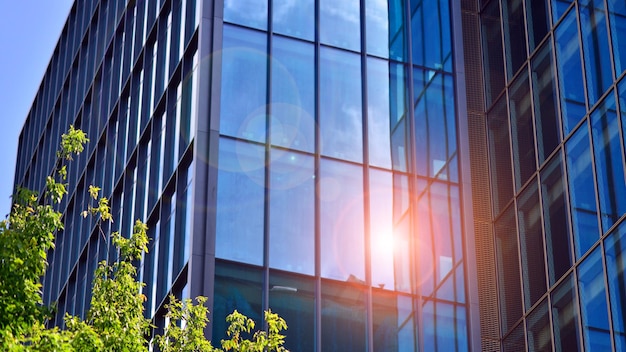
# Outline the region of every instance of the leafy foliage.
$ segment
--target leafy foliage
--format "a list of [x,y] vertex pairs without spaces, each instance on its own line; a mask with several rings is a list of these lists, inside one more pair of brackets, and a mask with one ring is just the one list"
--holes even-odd
[[[144,295],[140,293],[144,284],[137,280],[137,270],[133,264],[148,250],[147,226],[137,219],[132,234],[127,238],[116,232],[110,236],[118,252],[118,259],[112,263],[101,261],[94,274],[92,298],[86,321],[69,315],[65,316],[66,330],[45,327],[45,323],[52,311],[43,305],[40,280],[47,268],[47,252],[54,247],[55,232],[63,229],[62,214],[54,208],[67,193],[67,168],[65,164],[82,151],[88,139],[84,132],[71,127],[62,137],[61,149],[57,154],[58,160],[52,173],[46,180],[46,190],[43,197],[27,189],[19,189],[14,199],[13,209],[7,219],[0,222],[0,351],[148,351],[148,343],[145,338],[151,327],[150,322],[144,318]],[[195,305],[188,299],[181,301],[171,295],[166,316],[167,325],[162,336],[156,336],[154,341],[161,351],[223,351],[213,347],[203,334],[208,322],[208,310],[205,306],[206,298],[198,297]],[[265,315],[268,331],[256,331],[251,340],[241,337],[251,333],[255,325],[252,320],[236,311],[226,318],[230,325],[227,332],[230,339],[221,341],[225,351],[287,351],[282,347],[285,337],[279,333],[287,328],[285,321],[276,314],[268,310]],[[97,223],[103,237],[102,222],[113,222],[107,198],[99,197],[100,187],[90,186],[88,192],[94,203],[81,215],[97,217]]]

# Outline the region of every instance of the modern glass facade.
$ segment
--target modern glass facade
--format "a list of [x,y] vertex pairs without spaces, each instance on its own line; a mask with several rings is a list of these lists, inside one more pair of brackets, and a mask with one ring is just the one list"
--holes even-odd
[[[623,2],[608,0],[553,1],[492,0],[465,3],[463,8],[472,14],[464,17],[464,27],[479,35],[482,54],[482,65],[465,65],[469,72],[483,82],[483,95],[475,94],[469,99],[479,103],[474,109],[475,118],[470,123],[470,132],[479,135],[473,153],[487,152],[488,158],[475,156],[475,168],[488,168],[491,202],[474,202],[486,224],[477,237],[490,256],[478,264],[479,277],[484,276],[481,295],[495,289],[497,293],[493,299],[481,301],[481,314],[496,319],[497,325],[481,322],[483,350],[521,351],[626,351],[625,279],[624,222],[626,187],[624,176],[624,107],[626,95],[624,79],[624,44],[626,9]],[[484,185],[475,185],[474,190],[485,189]],[[476,177],[481,171],[473,169],[472,176]]]

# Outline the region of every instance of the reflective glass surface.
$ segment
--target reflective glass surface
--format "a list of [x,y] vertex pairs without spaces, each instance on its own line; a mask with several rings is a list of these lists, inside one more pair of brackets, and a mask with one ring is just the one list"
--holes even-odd
[[623,166],[623,155],[620,143],[618,121],[614,95],[610,94],[591,115],[591,123],[597,181],[600,204],[601,220],[603,232],[607,231],[626,211],[626,187]]
[[389,58],[390,50],[389,44],[390,40],[390,34],[389,21],[390,21],[388,5],[387,1],[371,0],[365,0],[366,12],[365,11],[366,20],[366,36],[367,53],[385,58]]
[[314,152],[314,130],[315,108],[314,99],[315,95],[314,72],[314,45],[305,42],[274,36],[272,43],[273,47],[271,63],[272,67],[271,112],[271,143],[282,147],[310,152]]
[[622,33],[626,33],[626,3],[619,0],[607,0],[612,42],[616,76],[619,76],[626,68],[626,39]]
[[513,196],[513,181],[511,167],[511,160],[510,139],[506,100],[503,97],[497,102],[492,110],[487,116],[488,140],[488,144],[490,156],[492,191],[494,215],[500,213]]
[[584,345],[586,350],[591,351],[604,351],[611,350],[610,325],[607,308],[604,273],[600,248],[598,247],[585,259],[578,269],[578,279],[580,303],[582,319]]
[[319,0],[320,15],[319,34],[321,43],[355,51],[359,51],[361,46],[360,43],[360,2],[357,0],[345,0],[341,1],[331,0]]
[[415,327],[415,316],[413,304],[413,299],[409,296],[398,295],[386,292],[375,290],[373,293],[373,326],[374,344],[373,351],[380,352],[409,351],[416,351],[417,339]]
[[581,346],[579,344],[580,333],[578,325],[578,307],[576,297],[576,288],[572,274],[567,279],[560,284],[552,293],[552,315],[555,350],[560,351],[582,351]]
[[626,314],[623,313],[626,311],[626,223],[621,223],[605,241],[605,250],[608,280],[609,294],[611,304],[612,320],[616,350],[619,351],[626,351]]
[[[216,249],[216,257],[236,261],[259,265],[263,264],[263,244],[264,172],[264,148],[253,144],[222,138],[220,142],[217,200]],[[233,242],[239,245],[233,246]]]
[[552,48],[551,43],[549,42],[540,48],[538,53],[533,60],[531,68],[532,70],[531,74],[533,87],[533,92],[537,146],[537,152],[540,164],[549,156],[560,142],[560,129],[557,112],[557,104],[558,100],[554,78],[556,73],[553,71]]
[[296,1],[290,0],[272,0],[273,19],[273,32],[312,41],[314,38],[314,16],[311,15],[314,13],[314,0],[300,0]]
[[541,173],[541,189],[543,204],[543,215],[547,256],[548,262],[548,270],[550,285],[555,282],[572,266],[572,261],[568,215],[565,190],[565,184],[560,154],[558,154]]
[[532,120],[532,111],[531,96],[527,72],[523,71],[513,83],[510,89],[509,96],[511,127],[511,138],[512,142],[516,189],[519,189],[528,179],[536,169],[534,134]]
[[322,159],[320,166],[319,196],[320,200],[321,264],[321,276],[329,278],[361,282],[365,282],[364,246],[363,191],[363,182],[361,168],[355,165],[331,160]]
[[415,65],[426,67],[439,70],[444,70],[450,72],[452,68],[452,62],[450,32],[450,17],[448,5],[448,0],[432,0],[428,1],[412,0],[411,5],[412,59]]
[[503,89],[505,83],[504,62],[502,44],[502,38],[500,8],[498,1],[490,1],[481,14],[482,38],[482,47],[485,52],[483,56],[485,71],[485,91],[487,106],[494,102]]
[[322,47],[320,51],[321,66],[320,71],[320,106],[319,123],[321,143],[321,153],[328,156],[358,162],[362,162],[362,149],[363,143],[362,116],[361,69],[360,59],[358,55],[335,49]]
[[569,199],[573,232],[575,242],[576,258],[578,258],[588,250],[599,237],[599,230],[597,216],[597,209],[594,189],[593,184],[593,173],[589,138],[587,124],[585,123],[577,130],[569,141],[565,145],[568,176],[569,192],[570,199]]
[[549,307],[546,299],[530,313],[526,321],[527,323],[527,331],[528,351],[533,352],[547,352],[552,351],[552,346],[550,326]]
[[606,90],[612,82],[612,68],[609,49],[609,41],[604,5],[604,0],[580,0],[578,6],[580,18],[585,63],[587,88],[590,105],[594,104]]
[[365,299],[365,293],[362,289],[355,285],[349,283],[339,283],[323,280],[322,285],[321,320],[322,329],[321,334],[321,351],[362,351],[366,350]]
[[223,34],[222,71],[220,126],[220,134],[256,141],[264,141],[266,133],[266,64],[267,60],[265,35],[259,32],[232,26],[225,25]]
[[497,270],[498,278],[502,284],[498,286],[499,290],[501,325],[501,332],[504,334],[513,327],[517,320],[521,317],[523,312],[520,275],[520,266],[519,262],[517,230],[514,207],[510,206],[495,223],[496,256],[498,272]]
[[578,38],[578,28],[575,11],[570,11],[565,18],[555,30],[555,35],[557,63],[561,101],[561,107],[564,132],[567,133],[571,132],[579,121],[586,113],[584,85],[582,73],[582,65],[580,55],[580,46]]
[[395,283],[394,262],[395,252],[410,244],[399,242],[399,232],[394,230],[393,221],[393,186],[392,173],[380,170],[372,169],[370,172],[370,184],[369,199],[370,209],[371,271],[371,281],[373,286],[385,289],[393,289],[396,287]]
[[502,10],[504,34],[504,43],[505,47],[508,79],[510,79],[521,66],[527,57],[526,34],[523,7],[523,0],[502,0]]
[[224,21],[227,22],[238,24],[254,28],[263,29],[267,29],[268,13],[268,0],[224,0]]
[[368,78],[368,85],[367,89],[368,97],[368,128],[369,150],[369,164],[391,169],[390,122],[390,78],[389,63],[384,60],[369,58],[367,62]]
[[297,272],[310,275],[314,274],[314,186],[314,171],[313,160],[311,156],[294,152],[275,149],[271,149],[270,176],[270,220],[269,236],[270,240],[270,267],[284,270]]
[[549,0],[526,0],[526,13],[528,33],[529,51],[532,52],[539,44],[548,32],[550,26],[549,15]]

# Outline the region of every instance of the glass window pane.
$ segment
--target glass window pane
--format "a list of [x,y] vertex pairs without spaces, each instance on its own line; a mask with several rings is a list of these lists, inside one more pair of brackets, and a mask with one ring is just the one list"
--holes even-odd
[[403,62],[408,62],[408,57],[406,39],[407,26],[405,16],[405,0],[388,0],[389,18],[389,58],[395,60]]
[[384,60],[369,58],[367,63],[368,91],[368,128],[369,150],[369,164],[391,169],[390,132],[390,80],[389,63]]
[[484,56],[485,77],[486,101],[488,107],[494,101],[504,88],[505,81],[504,72],[504,61],[503,57],[501,23],[499,1],[491,1],[481,13],[482,31],[482,46],[485,51]]
[[526,33],[524,19],[523,4],[523,0],[502,0],[502,10],[503,22],[507,67],[508,78],[511,78],[518,70],[526,59],[527,55],[526,38]]
[[331,0],[320,0],[320,19],[319,30],[320,42],[326,44],[355,51],[360,51],[360,1],[356,0],[345,0],[341,1]]
[[452,63],[450,29],[450,17],[448,5],[448,1],[434,1],[411,1],[412,56],[413,64],[438,70],[444,70],[450,72],[452,69]]
[[616,349],[618,351],[626,351],[626,314],[623,313],[626,311],[626,223],[622,223],[605,241],[605,251],[607,268],[609,291],[611,305],[613,329],[614,333]]
[[320,207],[321,257],[321,276],[341,280],[355,280],[359,282],[364,282],[364,230],[363,207],[363,181],[362,168],[351,164],[330,160],[322,159],[320,166],[320,183],[319,187]]
[[224,12],[223,17],[224,21],[259,29],[266,29],[267,27],[268,0],[224,0]]
[[511,123],[511,134],[516,185],[516,189],[520,188],[536,170],[534,136],[532,116],[532,109],[530,92],[530,88],[528,82],[528,75],[525,70],[516,80],[511,87],[509,96]]
[[554,80],[555,74],[552,68],[552,50],[551,43],[547,42],[540,50],[533,60],[532,67],[532,76],[535,118],[536,124],[536,133],[538,149],[538,156],[540,165],[549,156],[560,142],[559,123],[557,117],[557,101],[556,88]]
[[584,85],[582,74],[582,65],[580,55],[580,45],[578,39],[578,29],[575,11],[570,11],[566,17],[556,29],[555,34],[557,65],[559,80],[563,126],[565,134],[571,132],[579,121],[586,113]]
[[288,148],[311,152],[314,151],[315,84],[314,67],[314,45],[307,43],[275,36],[273,40],[272,75],[271,138],[271,144]]
[[548,267],[550,284],[554,283],[572,266],[572,260],[569,228],[563,171],[560,154],[558,154],[541,173],[541,186],[543,205],[544,226],[546,237],[546,250],[548,258]]
[[549,0],[526,0],[526,6],[528,29],[528,38],[531,52],[535,49],[546,35],[550,27],[549,14]]
[[527,188],[520,196],[518,203],[518,214],[520,241],[520,250],[522,258],[522,268],[524,287],[524,297],[526,310],[528,309],[545,293],[547,288],[546,284],[544,251],[541,221],[541,213],[539,199],[537,192],[537,186],[534,179]]
[[371,252],[370,256],[371,260],[371,281],[373,286],[385,289],[393,290],[395,288],[394,259],[395,251],[400,249],[400,246],[408,246],[408,243],[397,243],[398,238],[393,225],[393,184],[392,173],[374,169],[370,169],[370,176],[369,198],[370,210],[370,230]]
[[[264,186],[264,177],[265,151],[263,147],[243,142],[239,142],[222,138],[220,144],[217,196],[216,257],[231,260],[260,265],[263,263]],[[233,242],[239,245],[233,246]]]
[[410,297],[374,290],[372,299],[373,301],[373,324],[374,344],[373,351],[378,352],[405,351],[416,351],[417,338],[416,333],[416,328],[414,322],[413,305]]
[[626,68],[626,37],[622,34],[626,32],[626,2],[619,0],[608,0],[609,15],[611,30],[611,36],[613,47],[613,52],[616,69],[616,76],[619,76]]
[[266,39],[265,34],[237,27],[224,25],[222,61],[220,133],[227,135],[261,142],[265,141],[266,121],[266,83],[267,79],[266,66],[267,57],[266,50]]
[[495,105],[491,112],[488,113],[487,118],[488,138],[491,169],[492,195],[493,199],[494,215],[499,214],[513,197],[513,183],[511,167],[511,151],[510,146],[508,118],[506,101],[503,96]]
[[502,344],[502,352],[516,352],[525,351],[526,349],[524,326],[523,320],[508,336],[503,339]]
[[389,44],[390,35],[389,26],[389,15],[388,4],[386,1],[370,0],[365,0],[366,12],[366,16],[367,52],[384,58],[388,58],[390,49]]
[[602,264],[600,246],[596,250],[585,259],[578,269],[579,292],[582,320],[585,350],[592,351],[607,351],[611,350],[610,326],[607,308],[603,266]]
[[314,171],[313,158],[308,155],[275,149],[271,149],[270,180],[270,267],[279,269],[313,275],[314,271],[314,184]]
[[547,300],[545,300],[531,312],[527,319],[527,328],[528,350],[531,352],[547,352],[552,351],[552,347],[550,327],[550,320],[548,312],[549,309]]
[[510,330],[523,313],[522,304],[520,276],[520,268],[518,250],[517,229],[515,219],[515,214],[514,207],[510,206],[495,223],[496,254],[499,288],[501,327],[503,335]]
[[270,271],[269,284],[269,308],[283,318],[288,324],[284,347],[291,351],[311,351],[315,350],[315,340],[313,327],[315,322],[314,317],[315,308],[314,305],[314,280],[311,278],[306,278]]
[[580,258],[597,240],[599,236],[599,230],[597,218],[597,210],[595,196],[593,189],[594,181],[591,160],[590,147],[587,124],[585,123],[580,128],[565,145],[567,166],[572,226],[575,242],[576,258]]
[[606,19],[604,9],[604,0],[581,0],[578,7],[580,16],[581,30],[586,71],[587,87],[590,105],[594,104],[612,83],[612,66],[610,57]]
[[626,211],[626,185],[624,179],[624,174],[621,148],[620,143],[618,122],[615,101],[613,93],[609,95],[594,112],[591,116],[592,137],[594,149],[596,172],[598,183],[598,188],[602,226],[603,232],[606,232]]
[[357,285],[351,285],[344,283],[337,283],[324,280],[321,285],[322,294],[321,311],[321,351],[366,351],[366,336],[365,291]]
[[320,51],[320,112],[319,119],[321,144],[320,148],[323,155],[358,162],[362,162],[362,105],[360,56],[335,49],[322,47]]
[[555,341],[555,349],[558,351],[580,351],[579,340],[580,334],[578,324],[578,307],[576,297],[576,287],[573,280],[573,275],[570,275],[567,279],[560,284],[552,293],[552,315]]
[[282,34],[312,41],[314,40],[314,18],[313,14],[315,10],[313,0],[300,0],[296,1],[288,0],[273,0],[272,4],[273,18],[273,32]]
[[563,15],[569,7],[573,2],[575,0],[551,0],[552,4],[552,9],[553,23],[556,23]]

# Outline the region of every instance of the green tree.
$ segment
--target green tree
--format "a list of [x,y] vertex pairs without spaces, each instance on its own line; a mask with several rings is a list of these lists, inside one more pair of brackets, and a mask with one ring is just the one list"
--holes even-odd
[[[86,321],[69,315],[65,316],[66,330],[45,327],[45,322],[53,311],[43,305],[40,280],[47,267],[47,252],[54,247],[54,234],[63,229],[62,214],[55,208],[67,193],[67,173],[66,164],[82,151],[88,140],[85,133],[70,126],[69,131],[62,136],[61,148],[57,155],[58,160],[51,175],[47,178],[45,194],[41,197],[35,192],[20,188],[15,196],[13,208],[7,219],[0,223],[0,350],[8,351],[148,351],[148,343],[145,339],[151,326],[143,313],[145,297],[140,293],[144,284],[137,280],[137,270],[133,264],[148,250],[147,226],[137,219],[131,235],[127,238],[116,232],[110,235],[118,253],[118,259],[112,263],[101,261],[94,274],[92,298]],[[168,323],[162,336],[155,336],[154,343],[163,351],[223,351],[213,347],[203,334],[208,321],[208,310],[205,306],[206,298],[198,297],[194,305],[191,300],[180,301],[171,295],[166,316]],[[284,336],[279,333],[288,327],[284,320],[269,310],[265,315],[268,331],[257,331],[252,336],[252,340],[244,339],[241,333],[249,335],[254,327],[253,321],[235,311],[227,319],[230,323],[227,333],[230,339],[221,342],[225,351],[284,351]],[[113,221],[107,199],[99,196],[100,188],[91,185],[88,191],[93,203],[82,215],[95,216],[102,235],[102,222]]]

